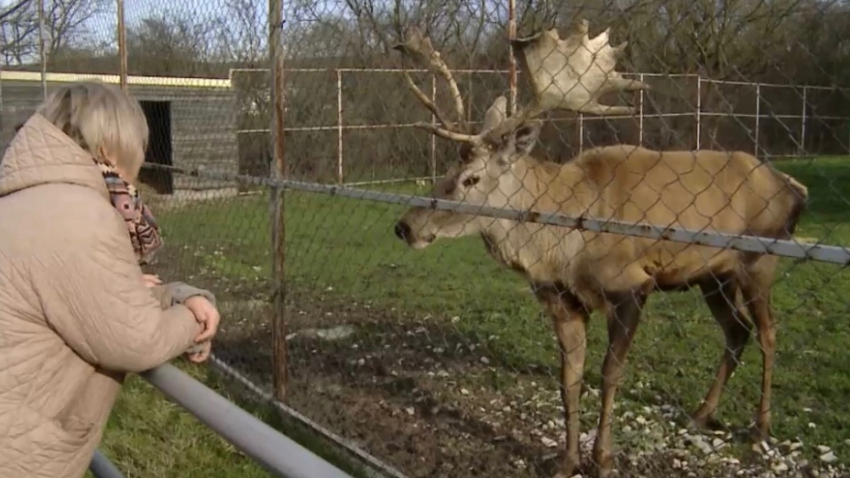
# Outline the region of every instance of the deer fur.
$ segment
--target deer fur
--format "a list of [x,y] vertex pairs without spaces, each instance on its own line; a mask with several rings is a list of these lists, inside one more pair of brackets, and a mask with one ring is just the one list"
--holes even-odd
[[[599,92],[614,85],[620,91],[647,87],[617,76],[611,59],[625,47],[610,48],[604,31],[604,46],[595,38],[588,41],[586,21],[564,41],[547,32],[517,43],[524,48],[524,73],[534,85],[535,103],[512,118],[506,116],[504,96],[497,99],[486,113],[479,134],[471,134],[461,118],[456,125],[444,119],[441,126],[419,125],[428,131],[461,144],[460,161],[432,188],[432,197],[473,204],[694,230],[787,239],[792,235],[808,196],[807,187],[745,152],[697,151],[655,151],[633,145],[617,145],[590,149],[561,165],[532,157],[542,123],[534,117],[554,108],[621,113],[624,107],[610,107],[596,103]],[[604,360],[601,411],[592,457],[599,477],[608,478],[614,467],[611,430],[616,389],[623,376],[628,351],[648,296],[657,291],[679,291],[699,287],[727,342],[714,381],[692,419],[703,427],[713,421],[723,387],[736,367],[755,323],[763,358],[761,394],[756,415],[756,435],[761,439],[769,435],[771,378],[775,349],[775,328],[769,295],[779,257],[659,239],[640,238],[423,208],[412,208],[395,224],[395,234],[413,248],[422,249],[437,239],[480,234],[489,253],[498,261],[525,276],[540,303],[552,318],[561,350],[561,390],[566,422],[566,452],[558,476],[571,477],[579,468],[579,402],[586,351],[586,327],[592,310],[605,311],[610,343]],[[567,99],[547,98],[540,81],[553,75],[534,74],[539,52],[548,48],[569,55],[563,45],[596,44],[600,64],[610,64],[610,71],[590,80],[591,88]],[[431,64],[440,58],[421,35],[414,46],[426,43]],[[555,81],[561,85],[576,81],[563,77]],[[592,103],[584,108],[577,104],[578,99]],[[399,49],[408,52],[411,42]]]

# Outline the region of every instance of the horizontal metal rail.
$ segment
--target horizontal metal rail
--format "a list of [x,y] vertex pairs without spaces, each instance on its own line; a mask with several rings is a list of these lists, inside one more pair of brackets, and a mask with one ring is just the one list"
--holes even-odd
[[352,478],[349,474],[345,473],[231,402],[203,384],[170,364],[166,364],[140,374],[145,379],[170,399],[192,414],[200,421],[233,445],[237,449],[254,460],[263,468],[275,476],[286,478]]
[[123,474],[118,469],[100,450],[96,450],[90,464],[89,470],[91,471],[95,478],[124,478]]
[[[139,374],[170,399],[195,416],[198,420],[211,429],[274,476],[285,478],[353,478],[231,402],[169,363]],[[116,466],[101,451],[95,450],[89,469],[96,478],[124,478]]]
[[[348,475],[220,395],[171,364],[164,364],[140,375],[170,399],[182,407],[244,454],[250,457],[267,471],[280,478],[352,478]],[[89,469],[96,478],[125,478],[116,466],[99,450],[95,450]]]
[[238,175],[208,171],[191,170],[170,166],[154,164],[145,164],[145,168],[170,170],[176,173],[195,177],[237,181],[249,184],[330,195],[370,201],[457,212],[467,214],[557,226],[597,232],[656,239],[728,249],[845,265],[850,264],[850,248],[830,245],[804,244],[791,240],[782,240],[757,236],[699,231],[641,223],[630,223],[612,220],[602,220],[586,216],[573,217],[560,214],[472,205],[459,202],[425,197],[373,191],[336,185]]

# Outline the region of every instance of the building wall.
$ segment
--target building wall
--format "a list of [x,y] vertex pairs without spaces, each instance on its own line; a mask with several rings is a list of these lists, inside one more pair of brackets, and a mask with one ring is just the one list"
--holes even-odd
[[[238,167],[238,155],[236,135],[237,104],[235,95],[231,88],[216,88],[168,86],[136,85],[130,84],[130,91],[139,101],[170,101],[172,137],[172,162],[176,167],[236,174]],[[4,151],[14,135],[14,127],[30,117],[43,98],[41,82],[4,80],[0,81],[0,146]],[[175,188],[203,189],[236,186],[228,181],[205,180],[174,175]],[[62,83],[48,82],[48,91]]]

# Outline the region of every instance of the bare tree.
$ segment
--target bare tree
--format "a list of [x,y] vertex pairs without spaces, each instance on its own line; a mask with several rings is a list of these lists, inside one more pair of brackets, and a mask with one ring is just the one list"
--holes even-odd
[[[45,52],[49,62],[61,49],[86,42],[91,32],[87,23],[93,17],[104,12],[109,4],[109,0],[44,0]],[[2,50],[6,64],[22,65],[33,60],[37,53],[39,28],[38,15],[39,2],[35,0],[21,0],[13,5],[0,15],[0,33],[2,40]]]
[[20,65],[29,59],[36,53],[38,45],[38,29],[37,10],[32,6],[36,3],[32,0],[21,0],[4,11],[0,17],[0,33],[2,40],[2,51],[5,65],[15,64]]
[[218,33],[218,41],[222,60],[235,63],[243,67],[257,67],[263,62],[267,55],[267,26],[261,16],[260,5],[257,1],[245,0],[226,0],[225,4],[227,21],[220,21],[221,28]]
[[127,42],[130,69],[133,74],[188,76],[200,74],[210,74],[210,60],[214,58],[213,41],[218,33],[219,22],[206,20],[201,24],[188,16],[167,11],[160,14],[143,19],[138,26],[128,31]]
[[90,32],[85,23],[93,17],[103,13],[107,10],[110,0],[45,0],[45,19],[47,36],[46,40],[47,44],[46,52],[51,57],[59,50],[73,41],[84,41]]

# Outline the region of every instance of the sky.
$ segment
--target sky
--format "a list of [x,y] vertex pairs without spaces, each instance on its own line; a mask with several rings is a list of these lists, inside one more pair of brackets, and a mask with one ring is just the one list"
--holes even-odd
[[[130,29],[140,24],[146,18],[166,16],[172,13],[178,17],[191,19],[193,23],[203,25],[214,20],[225,21],[233,17],[232,11],[227,5],[232,2],[258,3],[256,24],[262,28],[261,38],[266,38],[268,0],[124,0],[126,26]],[[351,13],[344,0],[283,0],[284,8],[285,30],[298,26],[311,25],[310,14],[324,16],[347,15]],[[86,43],[91,43],[107,50],[114,50],[117,46],[117,0],[102,0],[108,3],[102,12],[89,18],[83,26],[87,31]],[[401,0],[402,5],[407,9],[414,9],[422,0]],[[0,10],[13,4],[18,0],[0,0]],[[488,6],[503,0],[484,0]],[[297,5],[302,5],[302,11],[296,12]],[[44,0],[48,7],[53,0]],[[234,29],[238,32],[245,29]],[[477,2],[471,5],[481,5]],[[306,12],[307,7],[312,11]]]
[[[125,0],[125,21],[128,27],[136,25],[145,18],[171,12],[192,17],[201,22],[205,17],[210,18],[220,16],[227,11],[226,0]],[[113,0],[106,8],[104,12],[94,16],[86,21],[87,28],[98,41],[115,41],[115,34],[117,27],[117,3]],[[260,6],[259,12],[261,24],[266,24],[268,0],[256,0]],[[0,0],[0,11],[16,3],[18,0]],[[319,3],[332,7],[339,0],[325,0]],[[43,0],[49,5],[50,0]],[[285,1],[284,5],[290,2]]]
[[[172,12],[182,17],[189,17],[200,23],[206,18],[227,17],[227,0],[124,0],[125,22],[129,28],[140,23],[143,19]],[[86,24],[93,37],[100,42],[115,42],[117,23],[117,0],[104,0],[109,3],[104,12],[90,18]],[[343,14],[349,12],[344,0],[321,0],[310,2],[306,0],[284,0],[284,17],[289,25],[307,21],[295,12],[295,4],[310,4],[313,11],[322,14],[334,13]],[[268,0],[236,0],[238,1],[257,2],[259,14],[258,23],[265,27],[267,19]],[[413,8],[420,0],[400,0],[404,7]],[[0,9],[14,4],[18,0],[0,0]],[[490,8],[502,3],[503,0],[485,0]],[[48,5],[53,0],[43,0]],[[476,2],[470,5],[476,7],[480,4]]]

